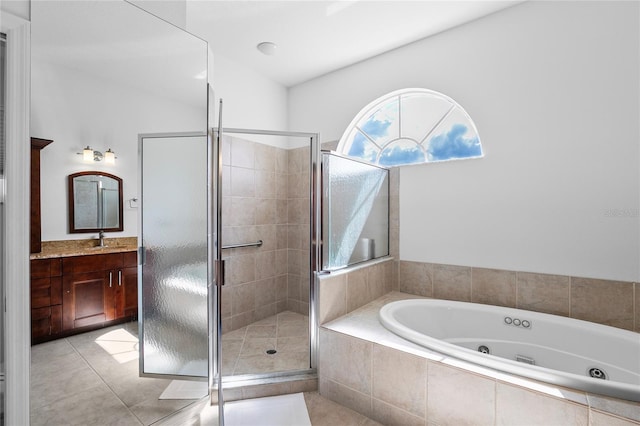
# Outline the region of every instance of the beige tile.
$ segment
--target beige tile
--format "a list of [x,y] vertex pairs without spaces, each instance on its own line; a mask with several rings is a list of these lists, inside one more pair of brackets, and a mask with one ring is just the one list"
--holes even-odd
[[262,280],[267,278],[271,278],[276,276],[276,250],[268,251],[262,250],[258,250],[255,256],[255,280]]
[[312,426],[375,426],[380,424],[358,413],[321,395],[317,392],[305,392],[304,396]]
[[276,338],[246,338],[243,344],[239,355],[241,358],[244,357],[264,354],[269,350],[274,350],[276,347]]
[[63,399],[67,398],[71,399],[98,386],[102,386],[103,382],[98,374],[85,362],[81,361],[77,366],[72,367],[60,368],[60,363],[50,365],[51,370],[56,376],[46,375],[32,375],[31,382],[31,397],[30,402],[32,410],[38,408],[54,404]]
[[339,317],[347,313],[346,306],[346,274],[339,274],[337,275],[330,275],[326,277],[322,277],[319,281],[319,323],[323,324]]
[[428,363],[428,383],[427,400],[428,418],[429,422],[441,425],[494,425],[495,413],[495,384],[493,380],[482,377],[451,367],[439,363],[432,362]]
[[278,395],[286,394],[290,393],[291,386],[289,382],[279,383],[248,386],[243,387],[242,391],[242,395],[244,399],[248,399],[259,398]]
[[496,392],[496,425],[516,425],[520,424],[533,425],[567,425],[584,426],[588,425],[588,410],[586,406],[564,401],[531,391],[498,382]]
[[225,277],[230,285],[250,282],[255,280],[255,267],[256,261],[255,254],[245,254],[247,255],[233,256],[226,262]]
[[316,392],[317,394],[318,388],[318,381],[317,377],[312,379],[307,379],[292,381],[291,384],[291,393],[308,392]]
[[377,263],[366,269],[367,275],[367,283],[369,299],[367,303],[382,296],[391,290],[391,286],[389,281],[391,276],[391,262]]
[[230,210],[228,214],[222,214],[227,220],[227,226],[234,226],[255,225],[256,210],[256,200],[252,198],[231,197],[230,204]]
[[239,284],[233,285],[232,302],[232,315],[237,315],[254,309],[254,305],[253,294],[255,290],[255,282],[248,282],[250,283]]
[[471,267],[439,264],[433,264],[433,276],[434,298],[459,301],[467,302],[471,302]]
[[264,319],[272,316],[276,314],[277,313],[276,306],[276,302],[269,304],[258,307],[254,310],[255,316],[256,321]]
[[289,179],[287,174],[276,173],[276,199],[287,199],[288,195],[288,183]]
[[637,402],[612,398],[598,395],[588,394],[588,402],[591,408],[603,412],[609,413],[613,415],[635,421],[640,424],[640,402]]
[[367,277],[367,268],[361,268],[346,274],[347,289],[346,294],[347,312],[350,312],[370,302],[371,301]]
[[254,308],[259,308],[263,306],[275,303],[276,299],[276,287],[275,280],[273,277],[271,278],[264,279],[256,282],[255,287],[254,296]]
[[333,380],[327,379],[321,376],[319,382],[319,392],[321,396],[330,400],[338,403],[342,406],[348,408],[365,416],[371,417],[372,411],[372,406],[371,395],[357,391],[341,384]]
[[241,328],[247,326],[255,321],[254,312],[253,310],[249,311],[234,315],[230,318],[231,322],[231,329],[233,330]]
[[235,375],[248,374],[255,374],[267,372],[272,372],[276,371],[275,366],[275,358],[266,354],[259,354],[257,355],[247,356],[238,358],[234,372]]
[[517,274],[517,307],[521,309],[529,310],[565,316],[569,316],[570,310],[570,277],[564,276],[519,272]]
[[320,376],[332,380],[357,391],[369,395],[371,394],[371,361],[372,343],[321,328],[320,333],[320,343],[319,370]]
[[255,193],[257,197],[266,198],[271,198],[275,199],[277,194],[276,189],[276,176],[274,172],[256,171],[255,176]]
[[614,416],[594,410],[590,410],[589,415],[590,420],[589,422],[589,426],[638,426],[640,423],[633,422],[627,419],[625,419]]
[[373,344],[373,355],[372,396],[403,410],[411,413],[423,419],[425,418],[426,401],[427,367],[426,359],[397,350],[376,344]]
[[305,334],[304,336],[282,337],[277,338],[276,346],[279,351],[296,352],[308,352],[309,348],[309,340]]
[[104,425],[109,424],[134,425],[143,425],[127,408],[104,383],[67,397],[60,399],[46,406],[31,411],[31,426],[48,425]]
[[288,168],[287,170],[290,174],[294,173],[298,173],[302,172],[303,152],[299,149],[291,149],[287,151]]
[[399,290],[406,293],[413,294],[425,297],[432,297],[433,293],[432,276],[432,268],[430,264],[418,262],[404,261],[399,261]]
[[280,275],[275,278],[276,290],[276,301],[286,300],[287,296],[288,288],[287,275]]
[[280,148],[276,148],[276,172],[284,174],[288,173],[288,150]]
[[633,284],[634,283],[571,277],[571,317],[594,322],[630,330],[632,330],[634,325],[633,298]]
[[277,249],[276,232],[277,226],[272,223],[268,224],[259,225],[255,227],[255,238],[246,240],[244,241],[252,242],[262,240],[263,242],[262,247],[261,245],[260,250],[264,251],[275,250]]
[[285,337],[291,337],[308,336],[309,332],[308,322],[296,322],[282,323],[278,325],[278,338]]
[[516,273],[512,271],[480,268],[472,268],[472,302],[486,304],[510,307],[516,307]]
[[425,419],[400,409],[395,406],[373,398],[372,401],[372,413],[371,417],[382,424],[389,425],[416,426],[425,426]]
[[257,198],[255,201],[255,222],[257,225],[276,224],[276,199]]
[[636,283],[634,284],[635,288],[634,292],[635,296],[634,304],[635,320],[635,332],[636,332],[640,333],[640,283]]
[[254,147],[255,163],[255,170],[264,170],[272,172],[275,172],[276,168],[276,152],[277,148],[267,145],[259,143],[255,143]]
[[197,400],[160,400],[156,397],[148,397],[143,401],[136,405],[130,408],[131,412],[135,415],[142,424],[146,425],[150,425],[182,409],[195,402]]
[[237,167],[231,167],[231,196],[244,197],[255,197],[255,175],[254,170]]
[[254,338],[275,338],[277,335],[277,329],[276,325],[252,325],[247,326],[245,337],[245,339]]

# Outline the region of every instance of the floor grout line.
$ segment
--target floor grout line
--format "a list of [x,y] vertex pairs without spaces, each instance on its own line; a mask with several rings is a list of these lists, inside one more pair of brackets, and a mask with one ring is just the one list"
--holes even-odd
[[96,369],[91,363],[90,361],[86,359],[69,339],[65,338],[68,342],[73,348],[76,352],[87,364],[94,372],[111,392],[122,404],[131,415],[137,419],[141,426],[145,424],[142,421],[130,408],[120,397],[104,378]]

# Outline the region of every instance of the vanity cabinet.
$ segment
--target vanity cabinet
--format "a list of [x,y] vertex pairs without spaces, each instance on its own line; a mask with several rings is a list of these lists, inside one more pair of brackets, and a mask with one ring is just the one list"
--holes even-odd
[[137,318],[137,281],[136,252],[117,253],[63,258],[62,300],[63,318],[62,325],[64,330],[71,330],[83,327],[102,324],[109,321],[120,320],[132,320]]
[[31,299],[31,320],[32,340],[45,339],[62,332],[62,262],[60,258],[44,259],[31,260],[30,265],[31,269],[30,273]]
[[31,301],[32,343],[37,343],[120,322],[136,320],[138,307],[137,298],[137,251],[119,252],[121,253],[98,254],[46,259],[31,259]]

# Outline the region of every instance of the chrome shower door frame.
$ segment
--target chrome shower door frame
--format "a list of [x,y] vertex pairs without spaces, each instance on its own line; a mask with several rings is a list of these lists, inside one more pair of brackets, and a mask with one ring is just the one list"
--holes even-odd
[[[318,133],[281,131],[235,128],[225,128],[221,130],[221,135],[239,135],[272,136],[305,138],[309,139],[310,155],[309,183],[310,215],[310,227],[309,234],[310,238],[309,281],[309,350],[309,369],[301,370],[294,370],[256,374],[249,374],[238,376],[225,376],[223,380],[224,384],[246,382],[253,384],[268,384],[275,378],[283,378],[313,374],[317,373],[318,357],[318,292],[316,276],[320,272],[321,264],[321,252],[320,235],[321,221],[320,198],[320,146]],[[212,133],[218,137],[218,128],[212,128]]]

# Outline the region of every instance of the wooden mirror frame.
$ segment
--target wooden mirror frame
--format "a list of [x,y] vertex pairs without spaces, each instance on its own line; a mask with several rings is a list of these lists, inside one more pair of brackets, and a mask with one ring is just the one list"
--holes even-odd
[[[123,183],[122,179],[115,175],[99,171],[85,171],[68,175],[68,211],[69,233],[89,233],[102,231],[107,232],[119,232],[123,231]],[[118,204],[119,226],[110,228],[76,228],[74,220],[75,214],[74,189],[74,178],[88,175],[93,175],[104,176],[116,180],[118,184]]]

